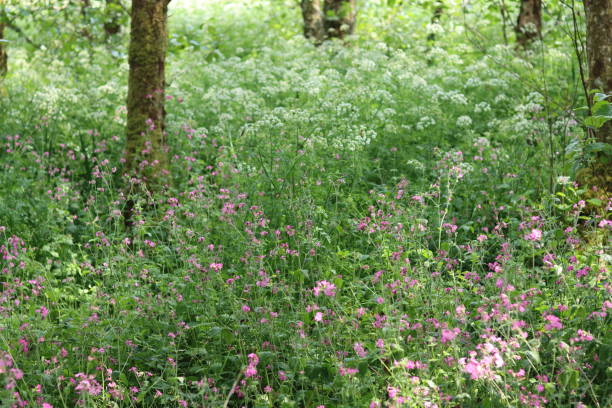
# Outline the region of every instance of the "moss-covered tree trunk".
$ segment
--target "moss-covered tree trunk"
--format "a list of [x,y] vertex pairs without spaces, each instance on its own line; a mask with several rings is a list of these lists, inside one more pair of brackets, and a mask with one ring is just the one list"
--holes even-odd
[[80,34],[84,37],[93,42],[94,38],[91,32],[88,27],[90,23],[88,16],[90,7],[91,9],[91,4],[90,0],[81,0],[80,7],[82,22],[83,26],[80,31]]
[[324,5],[324,27],[327,38],[337,38],[342,39],[346,36],[352,34],[354,30],[356,22],[356,0],[325,0]]
[[[437,24],[439,24],[441,18],[443,14],[444,8],[444,2],[441,0],[436,0],[434,3],[434,9],[432,17],[431,22],[432,25]],[[435,32],[431,32],[428,36],[427,39],[432,42],[435,41]]]
[[[587,55],[589,76],[588,85],[588,90],[597,90],[608,95],[612,94],[612,0],[584,0],[587,28]],[[603,189],[608,195],[612,190],[612,177],[610,157],[606,152],[606,148],[597,154],[596,161],[592,168],[592,178],[591,183]],[[612,123],[609,121],[595,131],[595,136],[600,143],[609,144],[612,140]]]
[[139,174],[150,188],[157,186],[167,172],[167,147],[164,129],[165,109],[164,111],[165,61],[167,45],[167,8],[170,0],[132,0],[130,45],[129,50],[129,75],[127,109],[126,167],[129,172]]
[[4,31],[5,25],[0,22],[0,78],[6,75],[8,68],[8,57],[6,49],[6,43],[2,40],[4,40]]
[[105,18],[104,29],[107,36],[109,36],[117,34],[121,31],[121,27],[118,21],[121,10],[121,6],[118,0],[106,0],[105,7]]
[[315,44],[319,44],[323,41],[325,37],[323,17],[321,5],[321,0],[302,0],[301,5],[304,27],[304,36],[309,39],[315,42]]
[[520,9],[515,30],[517,39],[517,43],[524,47],[531,43],[534,40],[541,37],[542,19],[542,4],[541,0],[521,0]]
[[81,0],[81,13],[83,17],[86,17],[88,10],[91,6],[91,4],[90,0]]

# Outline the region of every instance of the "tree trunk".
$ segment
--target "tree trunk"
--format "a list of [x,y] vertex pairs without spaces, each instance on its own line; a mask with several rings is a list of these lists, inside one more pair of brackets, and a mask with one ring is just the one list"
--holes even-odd
[[343,39],[344,37],[353,33],[356,21],[356,0],[325,0],[324,5],[324,26],[327,38],[336,38]]
[[520,10],[515,30],[518,44],[525,47],[537,38],[541,38],[541,29],[542,25],[541,14],[542,4],[541,0],[521,0]]
[[[431,21],[431,24],[438,24],[443,13],[444,9],[444,2],[441,0],[439,0],[435,2],[435,6],[433,14]],[[432,32],[428,35],[427,40],[432,42],[435,41],[435,32]]]
[[81,0],[81,13],[83,17],[86,17],[87,15],[87,11],[91,6],[90,0]]
[[301,5],[304,27],[304,36],[308,39],[313,40],[318,46],[323,41],[325,37],[323,17],[321,6],[321,0],[302,0]]
[[127,110],[126,166],[129,173],[135,173],[143,178],[147,187],[155,187],[167,173],[167,151],[164,124],[165,112],[164,108],[165,66],[165,59],[167,44],[167,8],[170,0],[132,0],[130,45],[129,50],[129,73]]
[[602,92],[608,94],[612,93],[612,0],[584,0],[586,12],[587,26],[587,53],[589,72],[588,85],[590,90],[598,89]]
[[0,23],[0,77],[4,77],[6,74],[8,70],[8,58],[6,50],[6,43],[2,40],[4,40],[4,31],[5,25],[2,23]]
[[121,27],[118,21],[119,14],[121,9],[121,5],[119,4],[119,0],[106,0],[105,13],[106,17],[105,18],[104,29],[107,36],[115,35],[119,33],[121,29]]
[[81,0],[81,4],[80,8],[82,20],[84,27],[80,30],[80,34],[84,37],[92,41],[94,40],[93,36],[87,27],[90,23],[88,17],[88,11],[91,6],[90,0]]
[[[589,91],[596,90],[608,95],[612,94],[612,0],[584,0],[587,30],[587,56],[589,76],[587,81]],[[593,179],[591,183],[603,189],[609,194],[612,190],[612,175],[610,171],[610,156],[604,151],[599,151],[592,169]],[[598,142],[606,144],[610,143],[612,139],[612,122],[608,121],[600,128],[595,130],[595,136]]]

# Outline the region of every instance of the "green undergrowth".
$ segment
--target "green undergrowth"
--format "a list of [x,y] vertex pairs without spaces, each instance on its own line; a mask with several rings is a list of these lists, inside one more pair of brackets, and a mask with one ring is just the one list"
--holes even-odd
[[[572,181],[590,143],[574,110],[581,103],[572,51],[559,40],[523,52],[498,43],[500,33],[481,25],[482,10],[467,15],[467,26],[457,23],[458,10],[445,17],[434,42],[426,42],[428,12],[364,7],[357,35],[346,44],[332,42],[316,48],[301,37],[299,10],[280,2],[209,2],[197,11],[171,7],[166,110],[172,182],[149,198],[130,196],[122,173],[127,67],[123,36],[108,44],[49,51],[13,51],[9,75],[0,86],[0,254],[0,406],[191,407],[602,407],[610,405],[609,231],[612,227],[606,203],[581,201],[586,188]],[[124,210],[128,199],[136,201],[133,229],[126,228]],[[473,41],[465,27],[483,30],[485,44]]]

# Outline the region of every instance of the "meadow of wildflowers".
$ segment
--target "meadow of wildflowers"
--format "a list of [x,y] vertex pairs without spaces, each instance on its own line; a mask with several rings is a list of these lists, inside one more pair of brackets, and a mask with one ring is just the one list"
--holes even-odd
[[[46,53],[14,54],[11,74],[0,86],[0,407],[8,407],[534,407],[608,408],[612,403],[611,364],[612,348],[609,232],[612,228],[609,204],[582,199],[585,188],[573,182],[585,135],[568,97],[576,86],[571,49],[563,41],[526,54],[491,42],[483,56],[458,22],[432,28],[426,14],[389,21],[375,9],[363,9],[362,33],[345,45],[334,41],[317,48],[300,36],[299,12],[268,1],[209,3],[199,14],[172,8],[166,108],[171,160],[171,183],[148,201],[125,190],[122,169],[127,64],[124,55],[111,55],[100,45],[71,58],[50,58]],[[123,210],[128,200],[135,200],[134,228],[126,229]],[[423,43],[429,29],[436,31],[436,45]]]

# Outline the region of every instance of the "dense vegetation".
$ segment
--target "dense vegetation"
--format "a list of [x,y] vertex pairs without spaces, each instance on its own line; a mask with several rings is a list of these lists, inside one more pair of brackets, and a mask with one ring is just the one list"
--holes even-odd
[[584,20],[561,2],[547,2],[543,15],[543,38],[521,48],[505,18],[516,16],[519,2],[509,2],[501,15],[496,1],[450,2],[433,21],[431,2],[361,1],[354,35],[317,46],[303,37],[300,6],[294,1],[175,1],[170,3],[165,105],[170,159],[168,181],[155,190],[124,173],[129,19],[119,8],[111,22],[126,28],[108,33],[108,10],[93,0],[86,12],[68,1],[47,8],[23,7],[17,20],[21,32],[7,30],[9,63],[6,77],[0,84],[0,407],[607,407],[612,403],[609,263],[610,206],[605,190],[575,182],[578,173],[608,149],[588,132],[607,119],[605,113],[588,117],[575,44],[584,36]]

